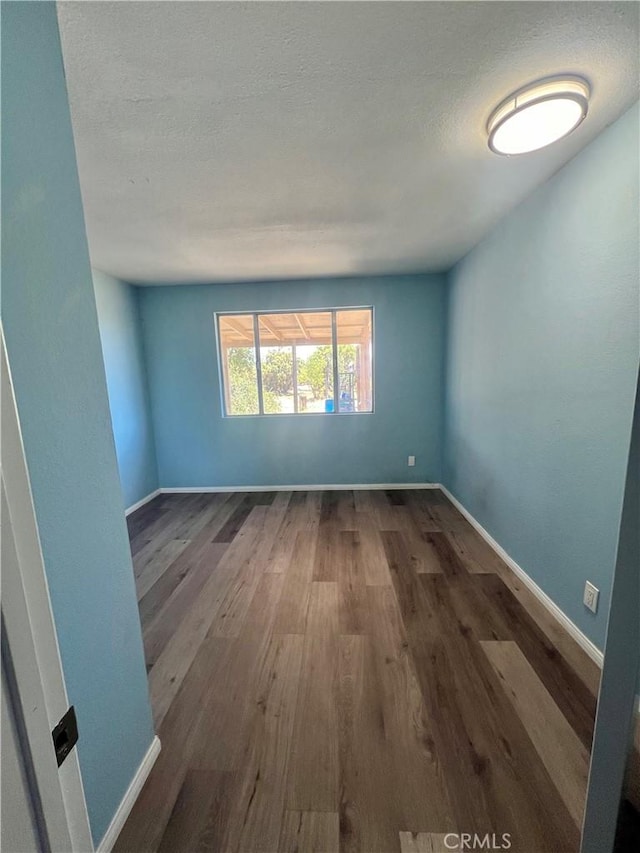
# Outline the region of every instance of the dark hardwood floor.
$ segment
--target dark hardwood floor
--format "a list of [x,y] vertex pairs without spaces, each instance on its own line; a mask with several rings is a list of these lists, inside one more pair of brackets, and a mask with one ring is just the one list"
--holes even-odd
[[510,834],[511,850],[520,853],[567,853],[578,850],[599,669],[438,490],[163,495],[136,512],[129,521],[152,705],[163,749],[117,843],[117,851],[324,851],[423,853],[456,849],[451,833]]

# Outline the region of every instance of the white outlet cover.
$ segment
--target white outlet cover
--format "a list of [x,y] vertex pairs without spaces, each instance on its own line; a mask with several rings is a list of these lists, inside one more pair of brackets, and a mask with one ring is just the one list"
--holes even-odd
[[414,467],[415,465],[415,456],[411,455],[409,456],[408,457],[408,466],[410,467]]
[[599,595],[599,590],[594,585],[587,581],[585,584],[583,602],[585,606],[595,614],[597,611]]

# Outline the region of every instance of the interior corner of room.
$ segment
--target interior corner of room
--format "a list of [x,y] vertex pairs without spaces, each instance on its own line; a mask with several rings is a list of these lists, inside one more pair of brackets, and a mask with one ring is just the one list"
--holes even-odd
[[[3,849],[191,850],[462,851],[462,835],[505,838],[521,853],[634,850],[640,807],[640,727],[634,719],[640,652],[637,431],[640,346],[640,207],[639,4],[634,3],[160,4],[2,2],[2,154],[3,516],[3,808]],[[570,133],[540,150],[519,154],[506,122],[557,96],[560,86],[577,113]],[[60,747],[68,732],[70,706],[79,741]]]

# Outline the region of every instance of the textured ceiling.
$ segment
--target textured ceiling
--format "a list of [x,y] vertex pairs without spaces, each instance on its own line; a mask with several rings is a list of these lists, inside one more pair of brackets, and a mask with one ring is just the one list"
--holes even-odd
[[[375,3],[62,2],[57,4],[91,254],[94,267],[133,282],[231,281],[436,270],[445,269],[471,249],[501,216],[552,174],[638,97],[638,3],[523,2]],[[593,87],[589,117],[573,135],[543,151],[511,159],[496,157],[486,146],[485,122],[492,108],[512,90],[539,77],[564,72],[586,75]]]

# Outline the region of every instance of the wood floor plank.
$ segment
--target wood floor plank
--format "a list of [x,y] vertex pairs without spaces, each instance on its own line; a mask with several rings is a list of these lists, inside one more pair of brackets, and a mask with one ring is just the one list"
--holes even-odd
[[339,632],[339,596],[337,583],[331,582],[311,582],[309,605],[307,615],[305,633],[308,636],[318,635],[323,637],[328,636],[336,636]]
[[319,528],[320,508],[312,503],[308,503],[307,505],[294,507],[289,510],[291,514],[298,531],[305,531],[317,534]]
[[[202,737],[199,750],[191,757],[190,768],[204,770],[237,771],[246,741],[247,721],[251,719],[258,700],[256,693],[257,674],[264,670],[272,641],[274,622],[285,579],[281,575],[263,574],[256,590],[239,637],[233,638],[231,643],[224,647],[224,657],[216,663],[216,685],[214,693],[210,697],[203,722]],[[233,789],[226,792],[233,799]]]
[[493,575],[471,575],[466,583],[452,582],[448,589],[448,595],[454,610],[458,630],[463,634],[471,632],[477,640],[517,641],[523,652],[565,716],[586,747],[590,748],[595,712],[595,700],[588,688],[565,658],[549,642],[547,637],[497,576]]
[[134,539],[147,527],[166,513],[166,509],[162,504],[160,495],[134,512],[128,515],[126,521],[127,521],[128,535],[130,539]]
[[137,571],[136,578],[136,587],[138,600],[142,599],[145,595],[177,558],[190,544],[190,540],[178,539],[170,539],[157,548],[152,540],[138,554],[134,566],[134,572]]
[[433,725],[424,701],[397,598],[392,588],[370,587],[368,591],[371,658],[369,666],[370,673],[375,676],[375,692],[378,697],[384,722],[384,766],[390,784],[389,803],[395,800],[393,819],[388,822],[396,826],[430,826],[444,830],[454,828],[453,812],[442,762],[435,749]]
[[391,506],[405,506],[406,502],[403,490],[397,489],[390,489],[384,491],[388,502]]
[[597,664],[584,650],[526,585],[510,568],[503,564],[499,571],[499,575],[505,585],[545,636],[549,642],[564,658],[586,686],[593,697],[597,697],[599,689],[601,672],[600,668]]
[[292,743],[296,702],[299,687],[304,638],[300,635],[274,635],[262,668],[256,675],[257,699],[254,712],[247,728],[245,747],[237,773],[240,780],[230,816],[229,829],[223,849],[230,850],[254,850],[266,853],[277,850],[280,836],[281,821],[285,803],[288,761]]
[[443,571],[438,551],[430,537],[433,533],[437,533],[440,531],[433,530],[428,532],[422,531],[409,531],[408,542],[411,558],[416,572],[420,574],[439,574]]
[[269,540],[264,543],[265,557],[264,572],[283,573],[289,565],[295,544],[296,536],[300,528],[299,519],[294,506],[289,506],[284,510],[280,510],[273,505],[270,511],[272,521],[273,533]]
[[[237,501],[235,495],[224,495],[225,499],[210,503],[205,511],[195,514],[187,528],[182,527],[192,536],[185,548],[175,547],[177,552],[174,559],[154,580],[153,584],[145,585],[144,592],[139,581],[138,592],[140,615],[144,626],[152,619],[187,573],[198,557],[202,549],[207,547],[217,532],[232,512]],[[151,543],[157,545],[156,551],[160,550],[173,540],[167,537],[167,530],[157,533]],[[168,528],[172,534],[178,531],[176,524],[169,524]],[[181,523],[185,520],[181,514]]]
[[220,531],[227,523],[242,501],[240,495],[236,493],[229,493],[231,494],[216,495],[217,500],[212,507],[205,524],[198,528],[196,535],[192,535],[193,541],[202,532],[209,536],[209,541],[213,542],[215,538]]
[[282,830],[278,849],[280,853],[339,853],[339,815],[335,812],[313,812],[285,811]]
[[249,492],[246,496],[246,501],[252,506],[272,506],[277,492],[273,491],[264,491],[260,492]]
[[212,609],[218,590],[218,578],[210,578],[203,588],[200,596],[193,609],[180,626],[169,645],[165,647],[149,674],[149,691],[156,728],[160,726],[183,680],[209,629],[213,616]]
[[504,626],[503,639],[513,639],[517,641],[525,656],[587,749],[591,748],[596,707],[596,699],[578,675],[514,597],[497,575],[486,575],[481,584],[481,590],[492,606],[495,618],[503,620]]
[[290,504],[290,509],[302,517],[306,516],[319,522],[321,511],[324,491],[319,489],[310,491],[297,491],[293,492]]
[[358,528],[356,523],[357,513],[355,498],[355,494],[353,490],[346,489],[338,492],[338,524],[340,530],[354,530]]
[[[164,508],[151,517],[138,520],[137,516],[140,511],[133,513],[131,518],[127,519],[128,523],[137,522],[135,535],[130,535],[130,544],[132,555],[135,556],[143,546],[156,539],[156,546],[161,545],[164,537],[164,541],[169,538],[175,538],[173,531],[177,526],[180,520],[188,510],[189,503],[171,510]],[[189,501],[193,504],[193,495],[188,495]]]
[[340,492],[333,490],[325,490],[320,493],[320,523],[322,527],[329,526],[335,526],[339,528],[339,506]]
[[180,506],[193,499],[193,493],[169,492],[162,492],[155,500],[164,508],[174,511],[180,508]]
[[[593,692],[597,684],[589,660],[504,563],[487,551],[475,531],[439,490],[165,494],[129,523],[137,573],[149,585],[139,602],[153,708],[163,749],[115,847],[118,853],[156,850],[222,853],[283,850],[370,853],[436,850],[447,832],[511,833],[512,853],[576,853],[578,844],[575,754],[587,754],[595,707]],[[508,646],[518,665],[502,678],[481,643]],[[553,728],[548,743],[541,745],[545,726]]]
[[448,533],[452,532],[469,533],[475,532],[474,529],[462,514],[448,500],[444,499],[441,502],[433,503],[430,508],[431,513],[440,525],[442,531]]
[[291,499],[292,493],[291,491],[278,491],[274,496],[271,506],[273,510],[286,510],[288,507]]
[[322,530],[322,532],[317,541],[313,571],[313,581],[328,581],[333,582],[337,581],[337,570],[339,558],[340,542],[340,531],[337,525],[327,525]]
[[[216,785],[215,790],[211,792],[205,804],[206,808],[198,808],[198,819],[196,830],[198,834],[197,841],[183,853],[222,853],[225,849],[224,845],[229,825],[229,821],[236,788],[236,781],[233,774],[229,772],[214,773],[210,776],[212,784]],[[166,853],[171,853],[168,846]]]
[[426,541],[436,558],[443,573],[452,576],[467,574],[467,570],[464,564],[455,551],[450,541],[445,533],[441,532],[434,532],[425,534]]
[[[410,677],[405,681],[401,661],[390,656],[367,635],[346,635],[340,637],[339,695],[340,745],[340,850],[355,853],[365,850],[399,850],[398,831],[408,818],[418,819],[427,826],[437,809],[433,802],[440,802],[440,795],[430,782],[434,779],[430,771],[423,775],[425,755],[429,750],[428,739],[422,740],[421,723],[412,715],[417,703],[421,706],[420,688],[412,689]],[[372,586],[367,592],[372,596],[381,596],[390,591]],[[392,692],[401,683],[399,697]]]
[[306,623],[311,581],[312,581],[317,537],[314,533],[299,530],[296,534],[295,543],[288,566],[284,575],[285,579],[285,587],[280,603],[274,630],[278,633],[304,633],[306,629]]
[[[553,786],[519,719],[508,702],[482,652],[469,636],[461,635],[455,630],[452,606],[445,610],[447,577],[410,574],[395,532],[383,536],[390,555],[390,567],[414,662],[429,715],[432,720],[435,746],[443,761],[457,826],[471,826],[479,832],[509,832],[526,836],[534,849],[546,850],[555,842],[563,850],[577,849],[578,834],[563,803],[554,801],[550,793]],[[444,594],[437,602],[429,598],[425,582],[436,583],[440,579]],[[462,703],[457,699],[462,693],[467,699]]]
[[[600,670],[596,663],[589,657],[517,575],[511,570],[470,525],[459,532],[454,524],[450,538],[455,549],[456,543],[463,540],[469,543],[475,541],[471,548],[473,555],[472,559],[480,562],[484,570],[492,571],[499,575],[503,582],[547,639],[550,645],[557,650],[595,698],[598,694],[600,678]],[[443,495],[443,502],[449,503]]]
[[[286,506],[277,505],[274,499],[274,504],[264,506],[265,513],[263,526],[260,537],[259,547],[256,552],[255,566],[260,572],[274,571],[274,557],[277,543],[285,526],[285,522],[290,516]],[[287,564],[284,560],[279,570],[283,571]],[[288,493],[277,492],[278,496]]]
[[180,551],[175,559],[150,588],[139,600],[138,604],[143,632],[165,605],[176,589],[180,585],[190,572],[193,566],[198,564],[203,552],[208,551],[211,541],[211,534],[208,527],[191,540],[185,549]]
[[[383,530],[400,531],[406,529],[411,518],[410,512],[404,503],[397,503],[389,502],[388,506],[378,510],[378,520],[380,525]],[[388,494],[395,494],[395,492],[391,493]]]
[[509,640],[516,639],[518,625],[508,620],[495,603],[495,589],[497,581],[494,575],[472,574],[464,577],[449,578],[447,588],[449,599],[454,608],[458,624],[458,630],[464,633],[472,633],[476,640]]
[[257,503],[251,510],[242,527],[235,535],[219,563],[222,570],[232,566],[232,577],[219,601],[211,624],[211,629],[217,636],[238,636],[262,574],[264,566],[264,557],[262,550],[265,526],[269,519],[269,506]]
[[371,512],[373,508],[373,504],[371,498],[371,494],[370,490],[363,489],[354,490],[354,503],[356,512]]
[[336,582],[313,582],[311,588],[294,733],[290,749],[286,809],[301,811],[338,811],[339,798],[338,783],[338,723],[337,708],[338,644],[338,591]]
[[[216,511],[221,502],[225,502],[230,499],[234,499],[231,494],[223,497],[216,495],[188,494],[175,510],[169,511],[143,530],[140,535],[155,541],[158,546],[169,539],[192,539],[202,527]],[[132,540],[132,551],[135,541],[137,537]]]
[[236,495],[215,493],[201,496],[201,500],[191,505],[185,516],[175,528],[173,535],[177,538],[185,538],[194,539],[200,531],[229,506],[234,504],[237,499]]
[[374,681],[366,668],[371,639],[364,635],[343,635],[339,640],[338,710],[339,714],[339,788],[340,796],[339,811],[340,853],[358,853],[363,850],[395,850],[397,846],[395,834],[387,819],[390,788],[379,745],[384,725],[374,686]]
[[291,498],[289,504],[290,509],[292,509],[306,506],[309,498],[310,493],[305,490],[293,490],[291,494]]
[[434,504],[433,494],[439,490],[405,490],[403,493],[405,497],[405,503],[416,524],[421,531],[426,533],[431,532],[441,532],[442,528],[440,522],[435,518],[432,508]]
[[338,564],[337,568],[339,603],[339,620],[340,634],[355,634],[366,633],[368,604],[366,592],[367,588],[360,535],[358,531],[340,531],[339,539]]
[[418,522],[410,506],[405,504],[390,507],[385,516],[385,530],[394,530],[402,534],[413,569],[418,573],[441,573],[443,569],[440,555],[434,541],[431,537],[433,533],[439,533],[435,524],[427,525]]
[[481,574],[485,573],[500,572],[502,568],[502,561],[496,553],[476,531],[468,531],[464,532],[453,530],[446,534],[447,538],[469,572]]
[[250,502],[245,499],[240,506],[237,507],[224,525],[216,535],[212,541],[219,542],[231,543],[244,524],[253,508]]
[[[433,488],[429,489],[419,490],[419,498],[425,501],[431,506],[442,504],[449,504],[450,502],[444,493],[441,488]],[[418,492],[414,491],[417,497],[418,496]]]
[[148,623],[143,630],[143,641],[148,672],[157,661],[160,655],[177,630],[183,619],[187,617],[190,610],[194,605],[204,585],[216,570],[227,548],[226,543],[209,543],[199,552],[191,568],[166,601],[153,620]]
[[179,794],[194,750],[200,747],[202,720],[210,697],[216,689],[217,673],[232,641],[227,638],[207,638],[200,649],[160,725],[156,728],[162,745],[162,749],[122,831],[114,848],[115,853],[144,853],[157,850]]
[[357,522],[362,554],[362,561],[367,586],[389,586],[391,582],[384,547],[379,529],[376,524],[373,513],[363,511],[358,514]]
[[[245,540],[240,536],[237,543],[231,543],[214,571],[200,590],[199,595],[151,670],[149,676],[149,689],[156,725],[160,724],[200,646],[219,614],[224,614],[216,624],[214,633],[218,636],[233,636],[242,620],[238,615],[243,616],[248,602],[242,596],[241,611],[234,609],[238,579],[255,539]],[[227,628],[224,619],[227,613],[233,614],[232,628]],[[255,532],[252,528],[249,536],[254,536]],[[258,512],[260,508],[256,507],[254,512]]]
[[523,723],[535,747],[578,828],[582,827],[590,755],[535,673],[515,642],[483,641],[481,646],[498,675],[506,693]]
[[223,797],[230,784],[231,774],[227,772],[194,770],[189,769],[186,773],[175,804],[158,848],[161,853],[191,853],[202,848],[203,835],[208,845],[211,840],[211,829],[209,818],[212,813],[220,814],[223,808]]

